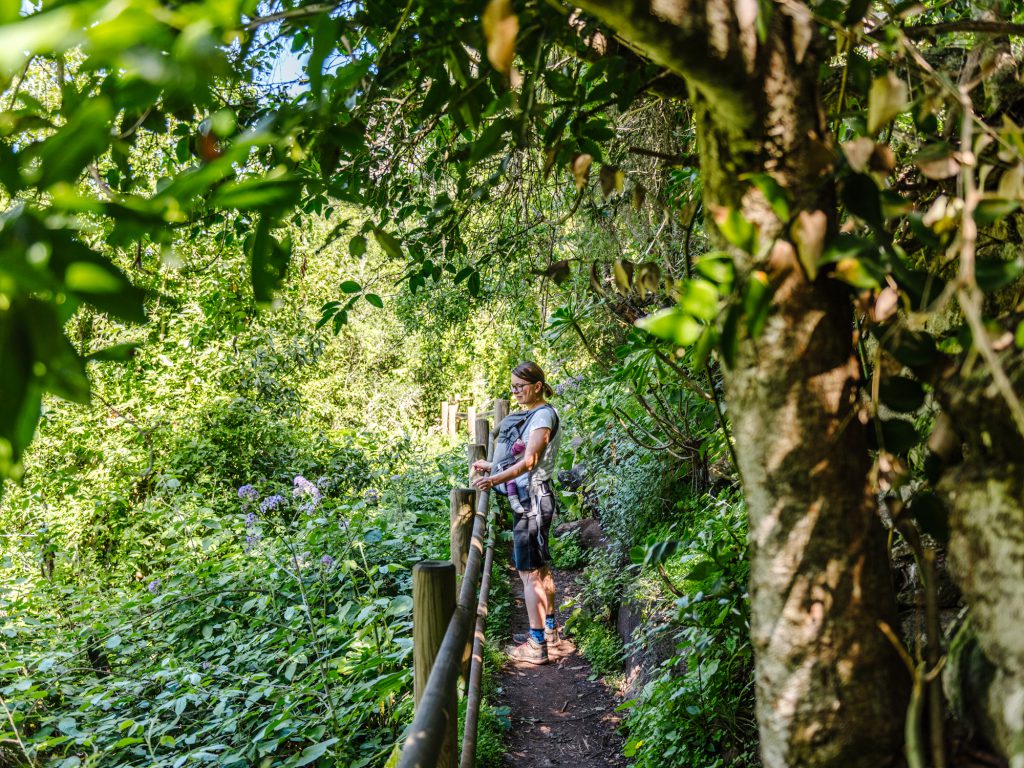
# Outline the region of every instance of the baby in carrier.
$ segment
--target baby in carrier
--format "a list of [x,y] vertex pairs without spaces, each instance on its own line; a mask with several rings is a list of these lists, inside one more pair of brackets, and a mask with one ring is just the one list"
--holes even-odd
[[[515,479],[505,482],[505,492],[509,500],[510,505],[514,513],[518,515],[524,515],[528,511],[523,507],[519,492],[519,486]],[[525,451],[526,447],[522,440],[516,440],[513,444],[510,451],[514,461],[518,461]]]

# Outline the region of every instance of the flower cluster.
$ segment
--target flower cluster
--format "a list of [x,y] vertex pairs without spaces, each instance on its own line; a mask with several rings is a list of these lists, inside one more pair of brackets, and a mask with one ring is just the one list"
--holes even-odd
[[334,564],[334,560],[332,556],[326,554],[321,557],[321,565],[326,569],[330,569]]
[[302,512],[311,513],[318,507],[322,497],[320,489],[314,484],[301,475],[297,475],[294,479],[294,484],[293,493],[296,497],[305,496],[309,500],[301,506]]
[[246,528],[252,528],[256,525],[257,519],[257,515],[253,512],[248,512],[245,517],[245,524]]
[[259,543],[261,539],[261,535],[258,531],[254,531],[247,534],[244,550],[247,553]]
[[556,394],[561,395],[570,390],[579,388],[583,381],[583,375],[578,375],[569,378],[561,383],[557,384],[554,388]]
[[237,492],[244,505],[248,505],[250,503],[255,501],[259,497],[259,493],[253,485],[249,484],[245,484],[239,488]]
[[157,595],[160,591],[162,584],[162,580],[158,578],[151,581],[147,586],[148,591],[153,595]]
[[277,509],[283,505],[287,500],[281,495],[275,494],[264,499],[260,504],[260,511],[266,513]]

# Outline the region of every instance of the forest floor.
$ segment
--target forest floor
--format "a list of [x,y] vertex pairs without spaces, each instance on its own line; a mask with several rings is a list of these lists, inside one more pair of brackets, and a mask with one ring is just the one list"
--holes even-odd
[[[549,663],[545,665],[508,662],[501,672],[501,703],[510,709],[511,728],[505,760],[507,765],[517,768],[553,768],[559,766],[578,768],[621,768],[628,763],[622,752],[624,739],[617,727],[622,717],[614,711],[620,702],[614,691],[599,680],[594,680],[590,665],[569,639],[563,637],[559,643],[549,645]],[[528,631],[521,579],[510,566],[506,574],[512,584],[513,604],[510,634]],[[580,571],[556,571],[556,604],[561,605],[578,594],[580,587]]]

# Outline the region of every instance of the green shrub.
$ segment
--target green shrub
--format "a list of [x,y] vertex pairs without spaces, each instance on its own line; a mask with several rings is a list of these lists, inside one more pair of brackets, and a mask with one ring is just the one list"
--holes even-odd
[[595,675],[604,676],[621,673],[624,654],[623,644],[617,634],[604,622],[597,620],[581,608],[577,608],[565,623],[565,631],[573,640],[577,648],[589,662]]
[[552,536],[551,541],[551,554],[553,563],[556,568],[570,570],[578,569],[589,562],[589,552],[579,544],[579,536],[577,531],[572,531],[561,536]]
[[699,504],[689,504],[688,538],[680,541],[653,542],[630,553],[636,562],[664,569],[661,577],[684,595],[673,600],[670,623],[660,629],[648,625],[647,634],[634,639],[637,644],[648,645],[667,634],[676,652],[663,662],[636,698],[626,703],[628,738],[626,753],[638,768],[660,768],[666,764],[714,766],[758,766],[756,721],[754,715],[753,658],[749,637],[749,599],[746,588],[749,566],[745,544],[746,522],[744,506],[729,495],[719,498],[704,496]]

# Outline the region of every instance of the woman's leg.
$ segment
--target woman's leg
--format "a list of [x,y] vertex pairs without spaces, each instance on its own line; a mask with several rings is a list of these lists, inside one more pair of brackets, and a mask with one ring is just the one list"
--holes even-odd
[[528,571],[518,571],[523,584],[525,601],[530,629],[543,629],[545,617],[548,609],[548,597],[543,572],[546,572],[550,580],[550,569],[544,568]]

